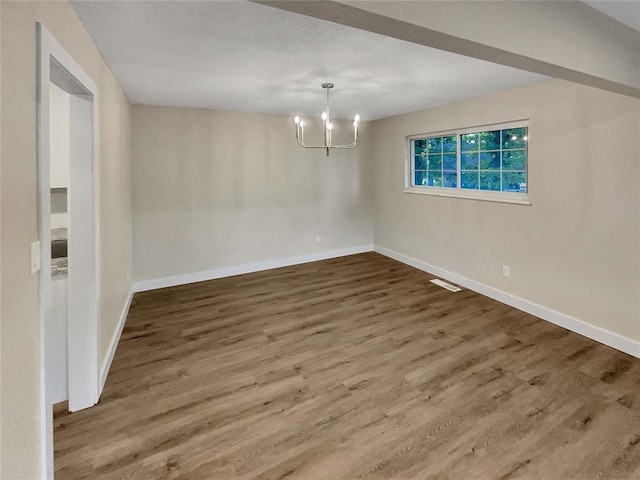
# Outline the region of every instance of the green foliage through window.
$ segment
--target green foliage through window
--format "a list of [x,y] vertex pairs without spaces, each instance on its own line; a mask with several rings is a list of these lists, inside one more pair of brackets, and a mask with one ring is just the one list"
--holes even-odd
[[525,125],[512,128],[462,133],[413,139],[410,142],[412,158],[411,167],[411,178],[412,186],[502,192],[527,193],[527,161],[528,129]]
[[451,136],[429,137],[426,138],[413,140],[413,176],[414,186],[424,186],[444,188],[456,188],[458,183],[457,176],[457,136]]

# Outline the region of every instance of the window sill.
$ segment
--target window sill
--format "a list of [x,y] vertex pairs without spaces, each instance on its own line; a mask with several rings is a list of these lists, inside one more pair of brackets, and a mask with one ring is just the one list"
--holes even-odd
[[526,194],[510,194],[512,193],[502,194],[498,193],[494,194],[482,192],[481,194],[474,191],[462,191],[458,190],[454,191],[441,191],[434,188],[414,187],[408,187],[403,191],[406,193],[444,197],[482,201],[523,205],[532,205],[532,204],[527,197]]

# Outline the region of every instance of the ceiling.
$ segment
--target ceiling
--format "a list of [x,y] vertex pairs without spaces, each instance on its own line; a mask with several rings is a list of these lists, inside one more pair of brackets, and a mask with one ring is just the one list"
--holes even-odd
[[132,103],[287,114],[317,115],[323,110],[325,92],[319,86],[326,81],[335,83],[331,103],[334,117],[351,117],[357,112],[367,121],[479,96],[543,80],[547,77],[410,43],[245,1],[168,2],[164,1],[97,1],[72,1],[72,4]]
[[640,0],[626,0],[622,1],[610,0],[583,0],[583,2],[590,6],[628,26],[640,31]]

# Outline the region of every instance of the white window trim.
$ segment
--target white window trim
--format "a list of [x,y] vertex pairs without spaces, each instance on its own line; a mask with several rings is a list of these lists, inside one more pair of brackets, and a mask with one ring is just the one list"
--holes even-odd
[[[412,181],[413,163],[412,140],[433,137],[452,135],[462,135],[468,133],[476,133],[486,131],[500,130],[512,128],[529,127],[529,120],[527,119],[455,129],[438,131],[411,135],[405,137],[405,193],[484,201],[525,205],[531,205],[528,195],[529,183],[529,149],[527,148],[526,176],[527,182],[527,193],[464,189],[459,187],[455,188],[448,188],[421,186],[413,186]],[[458,145],[457,152],[457,172],[460,173],[460,159],[461,153]],[[530,140],[530,131],[528,135]]]

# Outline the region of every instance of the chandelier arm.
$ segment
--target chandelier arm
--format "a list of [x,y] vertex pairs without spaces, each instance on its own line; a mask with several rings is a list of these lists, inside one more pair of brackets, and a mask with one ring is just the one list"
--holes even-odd
[[354,143],[347,145],[335,145],[330,148],[334,149],[350,149],[355,147],[357,145]]
[[303,128],[298,125],[296,127],[296,139],[299,146],[304,148],[319,149],[326,149],[326,147],[324,146],[312,146],[304,144],[304,128]]
[[306,146],[304,145],[304,141],[303,137],[301,140],[300,135],[300,129],[299,125],[296,125],[296,139],[299,146],[306,148]]
[[296,141],[300,147],[310,149],[324,149],[328,157],[331,149],[350,149],[356,146],[358,138],[358,129],[359,115],[355,116],[353,125],[354,127],[354,139],[351,144],[339,145],[333,145],[333,125],[331,121],[330,104],[330,94],[329,90],[335,86],[331,83],[322,83],[322,88],[326,89],[326,111],[322,113],[323,145],[306,145],[304,141],[304,122],[298,117],[294,118],[296,125]]
[[358,138],[358,129],[356,125],[354,128],[354,140],[351,144],[341,145],[337,145],[330,147],[332,148],[347,149],[353,148],[356,146]]
[[320,146],[306,145],[304,142],[304,128],[299,127],[297,124],[296,129],[296,139],[299,146],[304,148],[317,149],[326,149],[326,147],[324,146]]

